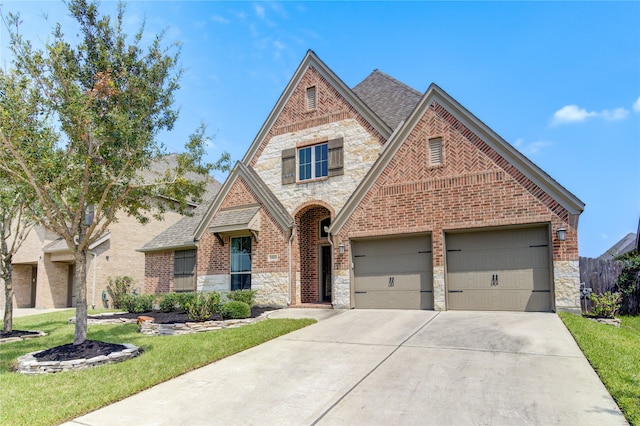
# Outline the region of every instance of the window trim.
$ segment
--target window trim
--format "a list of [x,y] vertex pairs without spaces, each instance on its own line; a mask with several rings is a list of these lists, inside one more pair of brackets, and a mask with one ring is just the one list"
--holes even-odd
[[[230,290],[233,291],[239,289],[251,289],[251,282],[253,265],[252,254],[253,247],[252,240],[252,236],[240,236],[236,237],[231,237],[229,248],[230,259],[229,263],[230,277]],[[243,271],[233,272],[234,267],[234,258],[233,254],[234,240],[243,239],[246,238],[249,240],[249,250],[248,254],[249,258],[249,271]],[[234,288],[233,281],[233,276],[242,276],[240,275],[248,276],[248,288],[241,288],[243,287]]]
[[[296,157],[297,181],[303,183],[318,180],[323,180],[329,178],[329,141],[297,148]],[[301,167],[303,166],[300,159],[301,155],[301,151],[309,150],[310,154],[310,160],[308,164],[310,168],[310,177],[306,178],[302,178]],[[324,153],[326,157],[323,159],[317,160],[317,148],[324,146]],[[323,163],[325,163],[326,174],[318,176],[317,171],[318,165]],[[304,164],[307,165],[306,161]]]

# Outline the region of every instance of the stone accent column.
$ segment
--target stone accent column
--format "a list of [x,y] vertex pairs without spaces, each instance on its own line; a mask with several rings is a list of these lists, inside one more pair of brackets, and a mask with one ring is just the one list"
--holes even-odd
[[444,266],[433,266],[433,288],[434,306],[434,310],[439,311],[446,311],[445,275]]
[[333,287],[333,306],[337,309],[350,309],[350,270],[334,270]]
[[577,313],[581,313],[580,300],[580,280],[579,261],[553,261],[553,268],[556,311],[567,311]]

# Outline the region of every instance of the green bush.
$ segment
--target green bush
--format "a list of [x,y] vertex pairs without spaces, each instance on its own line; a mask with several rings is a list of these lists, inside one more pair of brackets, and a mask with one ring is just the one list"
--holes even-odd
[[130,313],[140,313],[149,312],[153,310],[153,305],[155,301],[156,297],[154,294],[136,295],[131,294],[127,294],[122,296],[121,303],[122,301],[122,307],[120,307]]
[[126,276],[116,276],[115,278],[109,277],[108,279],[109,285],[108,283],[107,289],[111,296],[113,302],[113,308],[120,309],[124,309],[123,303],[123,299],[125,295],[130,295],[133,287],[135,283],[132,277]]
[[211,299],[210,295],[202,292],[198,292],[200,293],[195,293],[193,299],[186,304],[187,310],[187,315],[190,320],[195,321],[205,321],[209,319],[213,313]]
[[232,301],[238,301],[243,302],[252,307],[254,303],[255,290],[236,290],[227,294],[228,299]]
[[218,313],[220,312],[221,304],[221,296],[219,293],[215,292],[209,292],[211,293],[207,293],[209,299],[208,302],[212,313]]
[[181,312],[187,312],[188,310],[188,305],[192,304],[195,300],[196,296],[196,293],[192,292],[186,292],[184,293],[177,293],[178,301],[178,311]]
[[176,311],[180,309],[180,305],[179,303],[180,299],[177,293],[171,292],[173,293],[168,293],[162,294],[160,299],[159,306],[160,311],[165,313],[172,312]]
[[621,295],[619,292],[612,293],[608,291],[599,295],[593,293],[590,295],[590,299],[593,303],[591,310],[591,314],[598,317],[613,318],[617,314],[620,307]]
[[251,315],[251,310],[250,306],[246,303],[241,301],[230,301],[221,306],[220,313],[223,319],[240,319],[249,318]]

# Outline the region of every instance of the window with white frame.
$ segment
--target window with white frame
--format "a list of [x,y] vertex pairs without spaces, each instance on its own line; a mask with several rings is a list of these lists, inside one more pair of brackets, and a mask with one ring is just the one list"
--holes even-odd
[[429,166],[435,166],[443,164],[443,155],[442,138],[435,138],[429,140]]
[[301,181],[320,178],[328,176],[328,143],[298,149],[298,180]]

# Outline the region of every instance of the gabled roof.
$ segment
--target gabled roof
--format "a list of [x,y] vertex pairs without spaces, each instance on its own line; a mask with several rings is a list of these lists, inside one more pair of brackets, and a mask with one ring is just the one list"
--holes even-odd
[[422,93],[410,87],[388,75],[376,69],[367,77],[361,82],[353,88],[353,92],[375,112],[391,129],[395,129],[406,119],[416,106],[422,97]]
[[617,256],[625,254],[635,249],[637,236],[635,233],[629,233],[619,241],[610,248],[604,253],[597,258],[599,259],[606,260],[610,260]]
[[391,128],[359,97],[328,67],[322,62],[312,50],[308,50],[305,56],[292,77],[263,125],[244,156],[242,162],[248,165],[253,157],[256,153],[270,130],[309,67],[312,67],[330,83],[355,109],[370,124],[386,139],[391,135]]
[[444,108],[459,121],[478,136],[494,150],[524,175],[567,210],[571,214],[580,214],[584,208],[584,203],[557,182],[471,113],[443,90],[432,83],[416,107],[401,127],[397,129],[387,142],[382,153],[341,210],[337,215],[330,227],[330,233],[338,232],[392,159],[416,125],[432,104],[436,102]]
[[[72,250],[68,246],[65,240],[61,236],[50,243],[43,247],[43,253],[70,253]],[[87,249],[92,250],[99,246],[111,238],[111,233],[108,231],[100,237],[90,245]]]
[[194,240],[199,240],[207,229],[209,224],[214,216],[219,211],[224,200],[236,181],[241,178],[245,181],[251,190],[255,193],[259,200],[273,216],[279,225],[284,229],[291,229],[295,223],[285,208],[258,175],[248,166],[241,162],[237,162],[215,199],[209,205],[207,211],[198,225],[194,234]]
[[196,247],[196,241],[194,237],[196,229],[202,220],[213,200],[208,200],[191,212],[192,216],[184,216],[174,224],[166,229],[144,245],[137,251],[146,252],[173,249],[187,249]]

